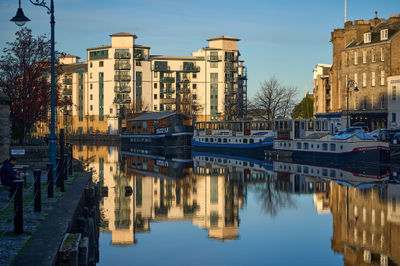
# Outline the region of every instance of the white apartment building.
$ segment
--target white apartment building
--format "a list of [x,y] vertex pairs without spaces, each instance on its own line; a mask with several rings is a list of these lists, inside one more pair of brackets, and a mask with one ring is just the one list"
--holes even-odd
[[[150,54],[150,47],[134,44],[137,36],[127,33],[110,34],[112,44],[87,49],[88,66],[87,95],[86,107],[88,119],[93,125],[88,133],[98,132],[116,134],[124,125],[124,115],[127,110],[134,111],[157,111],[176,110],[196,117],[196,121],[200,121],[244,118],[247,99],[247,85],[246,70],[242,62],[239,58],[240,54],[238,47],[239,39],[226,36],[221,36],[209,39],[209,46],[194,52],[189,56],[155,56]],[[77,97],[72,97],[77,101]]]

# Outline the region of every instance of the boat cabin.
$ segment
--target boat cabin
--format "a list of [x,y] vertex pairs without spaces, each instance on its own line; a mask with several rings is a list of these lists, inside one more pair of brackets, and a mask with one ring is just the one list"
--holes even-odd
[[249,136],[257,134],[266,133],[269,131],[273,131],[273,127],[274,125],[272,121],[211,121],[213,122],[207,121],[209,122],[199,122],[195,123],[195,130],[194,135],[197,136]]
[[277,139],[297,139],[306,138],[310,135],[316,133],[334,134],[341,129],[340,119],[333,118],[331,119],[279,119],[275,120],[274,128],[277,133]]

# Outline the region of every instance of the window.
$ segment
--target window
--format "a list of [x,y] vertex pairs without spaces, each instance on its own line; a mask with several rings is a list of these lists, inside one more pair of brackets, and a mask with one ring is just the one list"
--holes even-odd
[[385,48],[381,47],[381,61],[384,61],[384,49]]
[[358,65],[358,53],[356,50],[354,53],[354,65]]
[[380,31],[380,34],[381,40],[388,40],[388,29],[384,29]]
[[99,67],[103,67],[104,65],[104,61],[99,61]]
[[192,76],[193,79],[196,79],[197,78],[197,74],[195,73],[193,73]]
[[154,94],[154,99],[157,100],[157,94]]
[[308,150],[309,146],[309,144],[307,143],[305,143],[303,144],[304,150]]
[[192,88],[195,89],[197,89],[197,84],[193,83],[195,84],[192,84]]
[[300,143],[299,141],[297,144],[297,149],[301,149],[302,145],[301,141]]
[[358,83],[358,73],[355,73],[354,76],[354,80],[357,85]]
[[392,101],[396,102],[396,86],[393,86],[392,89]]
[[93,66],[93,63],[91,61],[90,63],[90,68],[94,67]]
[[396,123],[396,113],[392,113],[392,123]]
[[93,94],[90,94],[90,100],[93,100]]
[[158,78],[158,72],[154,72],[154,78]]
[[354,110],[357,110],[358,104],[358,97],[359,96],[355,95],[354,100]]
[[346,56],[346,65],[349,65],[349,54],[347,51]]
[[141,66],[141,64],[142,66],[141,61],[136,60],[135,65],[137,66]]
[[376,49],[374,48],[372,48],[371,55],[371,60],[372,62],[376,62]]
[[210,68],[218,68],[218,62],[210,62]]
[[371,41],[371,32],[366,32],[368,33],[364,33],[364,43],[370,43]]
[[367,63],[367,52],[365,49],[363,52],[363,64]]
[[366,87],[367,83],[367,73],[363,73],[363,77],[362,86],[365,87]]
[[154,83],[154,88],[157,89],[157,83]]
[[90,84],[90,89],[93,89],[93,84]]
[[371,86],[375,86],[375,72],[372,72],[371,75],[372,75],[371,78]]
[[90,73],[90,79],[94,78],[93,77],[93,73]]
[[380,84],[383,85],[385,85],[385,72],[383,69],[381,72],[381,80]]
[[146,130],[147,128],[147,123],[145,120],[143,123],[143,130]]
[[329,150],[328,149],[328,144],[327,143],[323,143],[322,145],[322,149],[325,151]]
[[90,105],[90,111],[94,110],[93,109],[93,105]]
[[330,146],[330,151],[336,151],[336,144],[331,143]]
[[110,114],[114,113],[113,112],[113,109],[111,107],[110,109]]
[[154,105],[154,108],[152,109],[157,110],[157,105]]
[[193,100],[196,100],[197,98],[197,94],[193,94],[192,98],[193,96]]
[[243,139],[243,143],[246,143],[247,145],[247,139]]

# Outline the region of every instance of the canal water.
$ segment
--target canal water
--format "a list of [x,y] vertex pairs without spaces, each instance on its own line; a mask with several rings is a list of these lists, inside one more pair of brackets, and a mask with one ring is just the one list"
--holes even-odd
[[100,204],[101,216],[99,248],[100,252],[99,265],[345,265],[400,265],[400,184],[396,183],[389,168],[371,167],[360,169],[335,168],[321,165],[303,165],[292,162],[266,162],[253,159],[211,154],[193,153],[189,156],[154,155],[145,150],[121,151],[119,147],[75,145],[74,157],[82,161],[87,169],[93,172],[93,180],[100,184],[103,197]]

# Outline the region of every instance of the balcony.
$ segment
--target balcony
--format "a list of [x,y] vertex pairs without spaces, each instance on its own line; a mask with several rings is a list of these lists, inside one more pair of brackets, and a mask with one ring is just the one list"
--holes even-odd
[[114,103],[119,104],[127,104],[131,103],[131,97],[127,96],[129,97],[122,98],[117,96],[114,99]]
[[200,72],[200,67],[195,65],[182,65],[184,66],[180,66],[180,71],[183,72]]
[[175,93],[175,90],[171,89],[160,89],[160,93],[169,93],[167,94]]
[[154,65],[153,67],[153,71],[165,72],[169,72],[170,70],[170,66],[160,65]]
[[114,65],[114,70],[129,70],[131,69],[131,65],[129,64],[124,63],[124,64],[117,63],[115,64]]
[[123,53],[115,53],[114,55],[114,59],[129,59],[131,58],[131,54],[128,52],[127,53],[125,52]]
[[233,65],[225,65],[225,72],[236,72],[238,71],[238,67],[237,67]]
[[114,92],[119,93],[130,93],[131,91],[131,87],[129,86],[115,86],[114,88]]
[[117,81],[124,81],[128,82],[131,81],[131,76],[129,75],[114,75],[114,80]]
[[160,82],[165,83],[173,83],[175,82],[175,78],[171,77],[162,77],[161,79],[160,77]]
[[64,89],[63,91],[63,95],[72,95],[72,89]]
[[63,80],[63,84],[66,85],[72,85],[72,78],[64,78]]
[[236,83],[237,82],[235,78],[231,77],[226,77],[225,79],[225,83]]
[[232,56],[234,57],[231,56],[229,57],[225,57],[225,61],[236,62],[237,62],[238,58],[237,56]]
[[177,80],[177,83],[190,83],[190,82],[189,78],[185,77],[179,80]]
[[165,99],[160,99],[160,103],[163,104],[175,104],[175,98],[163,98]]
[[215,62],[222,61],[222,56],[217,56],[209,55],[207,58],[207,60],[211,62]]
[[135,52],[134,51],[133,57],[134,59],[139,60],[145,60],[146,58],[144,54],[143,53]]

